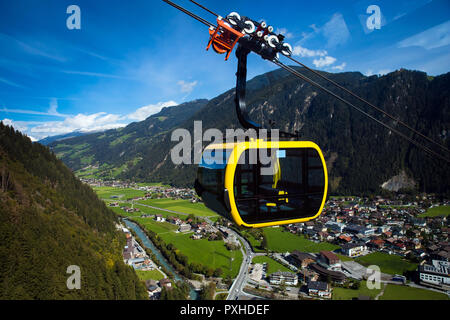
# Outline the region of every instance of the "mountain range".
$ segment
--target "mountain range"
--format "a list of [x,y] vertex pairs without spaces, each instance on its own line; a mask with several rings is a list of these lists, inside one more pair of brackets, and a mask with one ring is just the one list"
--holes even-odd
[[[383,190],[402,191],[406,189],[449,194],[450,171],[446,163],[430,156],[400,137],[327,94],[300,80],[283,70],[276,70],[256,77],[249,81],[247,87],[247,103],[250,117],[267,128],[271,126],[289,132],[299,131],[300,139],[314,141],[322,148],[327,162],[330,179],[330,191],[335,194],[375,194]],[[169,183],[178,186],[192,186],[195,178],[196,165],[173,165],[170,156],[170,150],[177,142],[171,141],[171,132],[177,128],[185,128],[192,132],[194,121],[202,121],[203,130],[210,128],[224,129],[240,128],[235,111],[234,88],[210,100],[198,100],[167,108],[141,122],[133,123],[123,128],[52,142],[49,147],[80,177]],[[323,74],[408,124],[415,129],[449,148],[450,106],[450,73],[432,77],[422,72],[401,69],[383,76],[365,76],[359,72],[327,73]],[[340,94],[345,98],[392,127],[405,133],[410,137],[417,138],[400,127],[398,123],[363,105],[347,94]],[[331,85],[318,78],[317,82],[329,89],[338,93]],[[296,68],[300,72],[312,77],[304,68]]]

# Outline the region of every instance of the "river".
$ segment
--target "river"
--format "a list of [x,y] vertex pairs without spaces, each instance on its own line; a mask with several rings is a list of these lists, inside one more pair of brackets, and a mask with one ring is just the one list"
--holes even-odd
[[[128,228],[132,229],[141,240],[144,246],[148,249],[153,253],[164,268],[173,274],[176,281],[184,281],[183,279],[175,270],[161,253],[151,241],[141,228],[135,223],[127,219],[123,219],[123,220]],[[190,296],[191,300],[199,300],[199,292],[195,290],[191,285]]]

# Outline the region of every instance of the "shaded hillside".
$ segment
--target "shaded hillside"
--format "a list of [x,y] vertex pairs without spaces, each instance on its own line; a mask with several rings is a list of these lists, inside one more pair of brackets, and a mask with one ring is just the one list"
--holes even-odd
[[68,133],[55,136],[47,137],[38,141],[40,144],[44,145],[48,145],[52,143],[57,141],[60,142],[66,139],[72,138],[85,135],[95,133],[93,132],[86,132],[76,131],[74,132]]
[[[252,118],[268,127],[270,119],[275,121],[275,127],[290,132],[298,130],[302,139],[316,141],[324,151],[329,167],[331,192],[347,194],[378,193],[383,183],[403,172],[414,181],[416,190],[423,191],[449,193],[450,172],[445,164],[429,157],[425,153],[339,101],[281,70],[277,70],[254,78],[248,84],[247,101]],[[450,106],[450,73],[432,78],[421,72],[400,70],[381,77],[375,76],[367,77],[357,72],[334,74],[327,74],[327,76],[404,121],[414,128],[440,142],[449,146]],[[160,181],[177,185],[192,185],[196,170],[195,166],[173,166],[170,157],[170,150],[176,143],[170,141],[170,132],[166,132],[132,155],[140,157],[140,160],[121,171],[118,177],[124,179]],[[234,90],[230,90],[207,103],[205,107],[177,126],[192,130],[194,120],[203,120],[203,130],[210,128],[240,128],[234,109]],[[396,123],[380,116],[345,94],[343,96],[397,129]],[[62,157],[68,164],[77,147],[70,139],[72,151]],[[119,158],[111,156],[104,161],[109,163]],[[333,90],[329,85],[319,81],[323,85]],[[77,144],[87,140],[81,138]],[[301,68],[297,68],[302,72],[308,73]]]
[[[81,183],[62,162],[49,152],[47,148],[14,131],[12,127],[5,126],[0,121],[0,299],[146,299],[146,290],[130,267],[124,264],[122,258],[122,249],[125,244],[124,235],[115,230],[116,216],[97,197],[90,187]],[[81,271],[81,290],[69,290],[65,284],[69,276],[66,272],[69,265],[78,265]]]

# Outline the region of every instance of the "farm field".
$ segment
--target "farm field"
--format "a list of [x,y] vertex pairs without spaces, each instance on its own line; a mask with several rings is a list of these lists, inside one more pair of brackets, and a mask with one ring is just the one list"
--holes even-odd
[[[93,187],[93,189],[97,194],[100,199],[113,201],[118,200],[124,201],[131,198],[144,196],[147,193],[144,191],[127,188],[103,187]],[[113,199],[114,196],[118,197],[117,199]]]
[[267,263],[267,275],[280,271],[285,272],[292,272],[291,270],[275,260],[269,257],[265,256],[258,256],[254,258],[253,257],[252,263],[258,263],[260,264]]
[[170,186],[162,184],[163,183],[138,183],[136,184],[140,187],[148,187],[146,186],[153,187],[151,186],[156,187],[170,187]]
[[409,262],[404,260],[399,256],[395,255],[391,255],[384,253],[379,252],[375,252],[365,256],[356,258],[355,261],[365,266],[375,265],[380,266],[381,272],[393,275],[397,274],[402,275],[406,271],[412,271],[417,269],[417,264]]
[[[232,251],[227,250],[223,241],[209,241],[206,239],[194,240],[190,238],[191,233],[186,234],[180,233],[169,232],[160,234],[161,238],[167,243],[172,243],[181,252],[188,257],[189,263],[196,262],[200,263],[214,269],[221,268],[223,272],[222,277],[231,276],[232,278],[236,277],[243,259],[242,254],[240,250]],[[230,267],[230,261],[231,263],[231,270]]]
[[160,215],[166,218],[171,217],[177,217],[181,219],[182,220],[186,220],[187,216],[187,215],[176,214],[174,213],[168,212],[164,210],[160,210],[152,208],[147,207],[143,205],[135,204],[134,203],[134,207],[140,209],[140,215],[144,214],[159,215]]
[[[137,204],[134,204],[134,208],[138,208],[141,210],[138,212],[126,212],[119,207],[108,207],[112,210],[117,214],[123,217],[136,218],[140,218],[143,214],[156,215],[160,215],[166,218],[171,217],[177,217],[181,219],[181,220],[185,220],[187,216],[167,212],[167,211],[151,208]],[[120,203],[120,206],[132,207],[132,203]],[[145,218],[148,220],[151,218]]]
[[188,200],[175,200],[166,198],[168,199],[154,199],[144,200],[137,202],[139,203],[165,209],[183,213],[197,215],[195,216],[213,217],[218,215],[209,209],[202,203],[192,203]]
[[388,284],[383,295],[380,298],[380,300],[449,300],[449,297],[443,293],[439,293],[434,291],[411,287],[398,285],[394,285]]
[[337,287],[333,287],[332,300],[351,300],[359,297],[360,296],[367,296],[372,298],[370,299],[374,299],[381,291],[382,287],[381,285],[381,289],[374,289],[372,290],[368,289],[364,282],[361,282],[360,288],[355,290],[356,289],[349,289]]
[[[109,209],[110,209],[118,215],[119,215],[123,217],[131,217],[129,218],[135,217],[139,217],[143,214],[140,212],[136,212],[130,213],[126,212],[119,207],[109,207]],[[132,207],[130,203],[120,203],[121,207],[122,206]]]
[[136,274],[138,275],[139,279],[143,281],[152,279],[158,281],[164,278],[163,274],[159,271],[157,270],[141,271],[143,270],[135,270]]
[[133,220],[137,222],[144,227],[149,230],[151,230],[157,234],[162,236],[163,233],[166,233],[171,232],[175,234],[175,231],[178,230],[178,226],[175,225],[167,222],[158,222],[153,219],[147,218],[134,217]]
[[449,216],[450,214],[450,206],[438,206],[428,209],[425,213],[420,215],[419,217],[430,217],[445,216]]
[[287,252],[291,252],[295,250],[306,252],[319,252],[323,250],[332,251],[340,247],[333,244],[323,242],[319,243],[314,242],[306,239],[302,236],[295,235],[291,233],[284,231],[279,227],[277,228],[265,228],[264,231],[267,239],[267,243],[269,250],[282,253]]

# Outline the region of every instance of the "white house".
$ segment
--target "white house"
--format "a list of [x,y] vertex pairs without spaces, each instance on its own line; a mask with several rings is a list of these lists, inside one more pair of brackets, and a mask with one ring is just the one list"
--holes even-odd
[[279,272],[274,273],[270,275],[270,283],[278,285],[283,283],[287,285],[291,285],[293,286],[297,285],[298,281],[298,276],[294,273],[277,271]]
[[346,255],[350,257],[356,257],[365,254],[367,251],[367,246],[364,244],[351,243],[347,243],[342,246],[342,252]]
[[450,262],[438,260],[433,260],[431,265],[425,264],[419,267],[419,273],[420,281],[425,284],[429,284],[441,286],[446,286],[450,289]]

